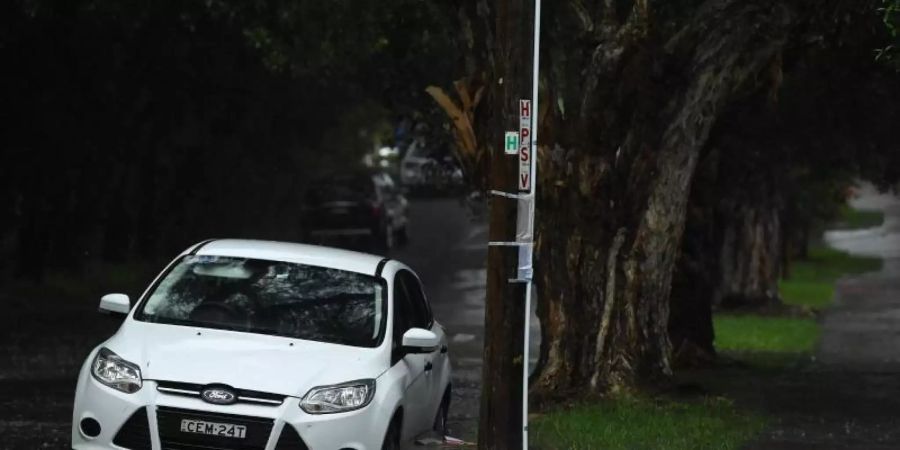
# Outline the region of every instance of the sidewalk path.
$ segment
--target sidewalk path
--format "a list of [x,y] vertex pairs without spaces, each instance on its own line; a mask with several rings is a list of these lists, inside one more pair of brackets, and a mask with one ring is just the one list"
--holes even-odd
[[822,337],[814,365],[800,372],[788,373],[760,386],[767,410],[778,418],[763,439],[750,447],[756,449],[857,449],[861,450],[900,449],[900,197],[879,194],[866,186],[850,204],[857,209],[882,210],[885,214],[885,221],[882,227],[865,230],[827,232],[825,238],[829,245],[855,255],[884,258],[883,269],[879,272],[844,278],[837,283],[835,305],[822,319]]

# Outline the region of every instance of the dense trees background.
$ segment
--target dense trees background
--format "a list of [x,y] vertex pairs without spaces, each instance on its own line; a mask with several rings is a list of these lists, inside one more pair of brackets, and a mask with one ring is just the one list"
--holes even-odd
[[3,275],[25,275],[38,280],[47,268],[79,269],[87,261],[165,258],[194,241],[211,236],[242,236],[297,239],[300,199],[305,181],[332,166],[354,164],[378,141],[389,143],[397,116],[427,118],[432,108],[422,89],[428,82],[450,79],[454,41],[447,36],[440,4],[410,0],[374,2],[286,2],[38,0],[4,2],[0,16],[0,57],[4,62],[0,85],[4,99],[0,175],[0,252],[4,257]]
[[[828,219],[858,176],[890,188],[900,177],[900,153],[895,129],[900,112],[898,0],[682,0],[570,0],[545,3],[540,127],[537,268],[543,343],[534,389],[544,399],[632,390],[668,381],[675,360],[695,361],[713,356],[712,308],[778,307],[776,279],[789,270],[786,255],[801,254],[815,223]],[[310,178],[359,160],[375,141],[389,142],[399,117],[415,117],[440,127],[447,120],[424,87],[441,86],[447,92],[430,91],[443,108],[452,112],[461,155],[474,186],[487,189],[491,155],[501,143],[497,130],[509,129],[519,92],[500,81],[529,52],[514,48],[530,27],[511,26],[509,17],[527,17],[528,0],[459,0],[452,2],[413,0],[257,1],[13,0],[0,4],[0,115],[0,280],[40,279],[49,270],[80,271],[91,261],[127,262],[166,257],[199,239],[221,236],[297,239],[302,191]]]
[[[846,198],[847,188],[856,177],[866,176],[887,185],[896,181],[897,141],[889,121],[896,119],[899,80],[889,64],[876,63],[876,51],[892,39],[883,24],[882,2],[804,1],[785,2],[712,0],[679,2],[576,0],[546,4],[543,27],[539,165],[536,272],[543,345],[532,389],[540,400],[629,391],[667,383],[673,371],[673,354],[686,361],[707,360],[713,355],[712,307],[761,307],[778,304],[777,281],[792,246],[804,247],[812,222],[824,219]],[[502,83],[518,52],[492,44],[507,32],[507,22],[532,6],[524,0],[462,1],[460,28],[468,37],[466,72],[454,107],[439,99],[455,122],[458,140],[482,174],[494,170],[483,157],[500,151],[491,135],[496,120],[515,126],[504,113],[517,96]],[[514,423],[504,432],[481,437],[484,448],[514,447]],[[486,101],[470,109],[469,93],[484,89]],[[490,390],[501,398],[515,387],[491,384]],[[500,358],[485,363],[493,371],[509,370]]]

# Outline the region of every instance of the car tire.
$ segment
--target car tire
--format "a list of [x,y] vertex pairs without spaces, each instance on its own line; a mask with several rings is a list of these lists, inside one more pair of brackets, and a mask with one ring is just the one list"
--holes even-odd
[[401,436],[400,430],[401,422],[399,417],[395,417],[391,422],[385,435],[384,441],[382,445],[382,450],[400,450],[401,448],[400,442]]
[[382,241],[381,245],[384,251],[387,252],[393,249],[395,245],[395,241],[396,233],[392,225],[389,223],[385,225],[384,231],[382,237],[381,236]]
[[440,435],[441,439],[442,439],[449,434],[448,424],[447,423],[451,397],[450,392],[450,388],[448,387],[444,394],[443,398],[435,417],[433,426],[433,430]]
[[386,254],[394,247],[395,241],[395,232],[390,224],[384,224],[376,232],[371,235],[371,242],[370,246],[373,253]]
[[396,236],[396,241],[397,245],[402,246],[406,245],[409,241],[409,237],[408,230],[409,225],[407,224],[397,231]]

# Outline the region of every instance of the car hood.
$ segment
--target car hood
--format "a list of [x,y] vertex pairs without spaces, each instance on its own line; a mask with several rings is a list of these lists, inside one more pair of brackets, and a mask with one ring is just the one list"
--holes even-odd
[[144,380],[171,381],[200,384],[224,384],[237,388],[301,397],[312,387],[368,378],[377,378],[386,368],[379,350],[331,344],[274,336],[210,329],[129,321],[105,346],[125,359],[140,365]]

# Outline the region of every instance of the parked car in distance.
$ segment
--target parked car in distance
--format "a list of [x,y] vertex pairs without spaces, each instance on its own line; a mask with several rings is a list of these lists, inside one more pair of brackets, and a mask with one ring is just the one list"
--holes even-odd
[[384,252],[408,240],[408,201],[390,176],[385,173],[360,171],[321,179],[314,183],[307,192],[303,213],[303,224],[308,240],[315,243],[331,243],[348,240],[363,241],[373,251]]
[[71,435],[73,450],[120,449],[351,449],[355,450],[394,449],[433,429],[444,433],[450,398],[450,365],[445,331],[434,319],[417,274],[400,262],[367,254],[310,245],[248,240],[219,240],[193,245],[172,261],[133,306],[125,294],[108,294],[100,300],[100,311],[125,316],[117,333],[91,351],[78,376]]
[[422,140],[416,140],[409,147],[401,161],[400,172],[401,183],[415,193],[450,194],[460,191],[464,186],[464,179],[462,170],[455,158],[451,149],[446,145],[440,149],[431,148]]

